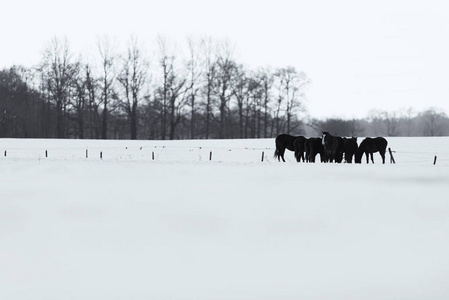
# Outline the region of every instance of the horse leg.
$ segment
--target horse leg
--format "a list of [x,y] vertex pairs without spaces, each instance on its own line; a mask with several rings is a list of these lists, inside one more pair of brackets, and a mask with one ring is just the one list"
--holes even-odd
[[365,153],[367,164],[369,164],[369,154],[370,153],[366,152]]
[[385,163],[385,152],[383,152],[382,154],[381,152],[382,162],[384,165]]
[[284,149],[280,150],[280,157],[283,161],[284,162],[285,162],[284,155],[285,151],[285,147]]
[[372,163],[374,164],[373,153],[370,153]]

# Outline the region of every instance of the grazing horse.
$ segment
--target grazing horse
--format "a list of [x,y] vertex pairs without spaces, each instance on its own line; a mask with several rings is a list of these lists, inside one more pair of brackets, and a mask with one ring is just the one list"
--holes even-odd
[[274,153],[274,157],[278,159],[279,162],[281,158],[282,159],[284,163],[285,161],[284,157],[285,149],[287,149],[291,151],[295,151],[294,146],[294,141],[296,140],[297,136],[293,136],[286,134],[281,134],[276,137],[275,141],[276,149]]
[[338,136],[334,136],[329,133],[330,132],[323,131],[322,134],[322,143],[324,147],[326,160],[328,162],[334,162],[341,163],[343,158],[343,138]]
[[304,153],[305,149],[305,143],[307,139],[303,136],[298,136],[294,141],[294,154],[297,162],[301,162],[301,158],[304,163],[305,161]]
[[[319,154],[320,154],[320,158],[321,162],[325,162],[325,154],[324,147],[322,143],[322,139],[320,138],[310,138],[309,140],[308,138],[309,151],[309,155],[308,157],[310,162],[315,162],[316,155]],[[306,152],[307,154],[307,149]]]
[[369,155],[371,158],[371,160],[374,165],[373,154],[373,153],[377,152],[381,155],[383,165],[385,162],[385,155],[386,149],[388,144],[386,139],[382,137],[378,137],[374,138],[367,137],[361,142],[357,151],[355,155],[355,163],[361,163],[361,160],[364,153],[366,156],[367,165],[369,162]]
[[352,159],[356,152],[358,148],[357,139],[357,137],[347,138],[343,137],[344,156],[346,164],[347,163],[352,163]]

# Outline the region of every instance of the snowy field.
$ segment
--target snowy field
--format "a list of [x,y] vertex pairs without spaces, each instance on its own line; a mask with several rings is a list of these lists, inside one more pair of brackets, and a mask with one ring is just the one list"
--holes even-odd
[[294,162],[292,152],[286,151],[286,164],[273,160],[274,139],[246,140],[138,141],[30,140],[0,139],[0,299],[17,300],[172,300],[257,299],[290,300],[449,299],[449,138],[387,138],[397,163],[382,165],[378,153],[374,157],[376,164],[341,164],[307,164]]

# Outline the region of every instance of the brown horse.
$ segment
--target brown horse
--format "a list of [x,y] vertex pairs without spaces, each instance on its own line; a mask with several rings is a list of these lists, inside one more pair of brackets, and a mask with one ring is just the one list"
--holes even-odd
[[355,163],[361,163],[361,160],[364,153],[366,156],[367,165],[369,162],[369,157],[371,157],[371,160],[374,165],[373,153],[377,152],[381,155],[383,165],[385,162],[385,156],[387,145],[388,143],[386,139],[382,137],[378,137],[374,138],[367,137],[361,142],[357,151],[355,155]]
[[310,138],[308,141],[309,150],[309,154],[308,156],[309,162],[315,163],[316,155],[320,153],[320,160],[321,162],[325,162],[325,154],[324,147],[322,143],[322,139],[318,137],[314,138]]
[[278,159],[279,162],[281,158],[285,163],[284,154],[286,149],[290,150],[291,151],[295,151],[294,144],[294,142],[298,136],[293,136],[286,134],[281,134],[276,137],[275,141],[276,149],[274,153],[274,157]]
[[342,162],[344,149],[343,148],[343,141],[342,137],[336,136],[331,135],[329,132],[323,131],[322,134],[322,143],[324,147],[326,160],[328,162],[334,162],[340,163]]

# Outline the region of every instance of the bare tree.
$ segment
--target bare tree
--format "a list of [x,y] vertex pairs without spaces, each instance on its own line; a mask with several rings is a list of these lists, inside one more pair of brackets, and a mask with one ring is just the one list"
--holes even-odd
[[413,120],[416,114],[415,113],[413,108],[411,107],[408,108],[404,110],[402,114],[403,125],[405,136],[411,136],[413,131]]
[[247,104],[248,97],[249,91],[249,80],[246,76],[246,73],[242,66],[236,66],[235,75],[232,81],[232,93],[235,98],[237,102],[238,115],[239,121],[239,138],[245,137],[246,133],[247,118],[245,118],[245,104]]
[[91,73],[89,64],[85,64],[83,69],[84,73],[80,71],[80,73],[74,81],[75,96],[72,98],[71,104],[74,109],[75,118],[77,126],[77,134],[80,139],[85,139],[85,130],[84,132],[85,124],[85,112],[87,107],[89,103],[89,88],[91,77]]
[[293,67],[280,68],[276,73],[277,78],[278,76],[279,87],[279,105],[283,102],[285,103],[286,129],[289,133],[292,129],[291,123],[293,114],[302,108],[302,101],[304,97],[304,90],[309,83],[309,79],[307,77],[305,73],[296,71],[297,70]]
[[233,51],[228,41],[224,41],[220,46],[217,61],[217,71],[215,79],[214,90],[215,94],[219,100],[218,106],[219,110],[219,123],[218,138],[229,138],[230,136],[228,132],[229,121],[228,117],[229,109],[229,103],[232,94],[231,83],[237,69],[237,66],[233,58]]
[[188,76],[188,100],[191,111],[190,114],[190,138],[192,139],[197,137],[196,130],[196,117],[198,108],[197,99],[198,94],[201,88],[200,81],[202,74],[200,64],[199,51],[198,53],[199,46],[197,41],[191,37],[187,39],[189,51],[189,59],[187,64]]
[[[113,110],[112,105],[112,101],[114,93],[114,88],[117,78],[117,74],[115,65],[117,57],[116,52],[117,43],[116,45],[109,37],[105,36],[98,39],[97,44],[101,60],[101,103],[92,105],[97,109],[99,105],[102,105],[101,120],[101,139],[107,139],[108,131],[108,121],[111,110]],[[98,110],[94,113],[98,114]]]
[[162,131],[161,129],[162,139],[166,139],[168,130],[168,135],[169,139],[174,139],[176,128],[184,114],[183,109],[186,104],[186,93],[189,88],[186,84],[187,82],[187,77],[182,74],[176,67],[175,63],[176,57],[174,49],[170,49],[170,46],[165,38],[159,37],[158,41],[159,49],[159,61],[161,69],[163,73],[163,78],[162,85],[156,90],[162,103]]
[[138,129],[138,114],[137,116],[139,102],[143,99],[142,90],[146,82],[149,63],[139,46],[137,38],[133,37],[132,36],[126,53],[122,58],[122,68],[118,80],[124,88],[124,98],[122,103],[128,116],[130,127],[130,139],[137,139]]
[[207,140],[210,136],[211,128],[211,122],[213,115],[213,95],[214,85],[215,79],[217,75],[217,67],[215,45],[211,38],[205,38],[201,40],[201,45],[202,55],[204,60],[203,65],[204,63],[204,82],[205,80],[203,95],[204,93],[204,102],[205,124],[205,137]]
[[438,136],[442,135],[442,122],[446,117],[445,113],[440,110],[436,108],[429,108],[429,109],[422,113],[421,116],[423,119],[423,132],[425,136]]
[[263,137],[266,138],[268,137],[268,123],[269,125],[268,119],[270,112],[270,105],[272,101],[272,91],[274,79],[274,75],[270,70],[266,69],[267,70],[261,70],[258,75],[258,79],[260,83],[261,95],[261,104],[263,111],[263,125],[264,123]]
[[68,39],[62,39],[54,38],[47,46],[45,50],[43,60],[40,69],[44,85],[50,99],[54,103],[56,110],[56,137],[61,138],[66,136],[65,131],[64,116],[67,112],[67,106],[73,81],[77,74],[79,69],[78,63],[74,62],[69,47]]
[[382,135],[386,134],[388,136],[398,136],[400,133],[400,118],[398,117],[396,112],[381,111],[377,110],[372,110],[369,114],[369,119],[374,129],[374,133],[377,135]]
[[[281,130],[286,130],[287,133],[297,128],[292,127],[292,119],[298,111],[303,110],[303,107],[302,103],[305,96],[305,90],[310,81],[304,72],[299,72],[293,67],[279,68],[275,73],[276,85],[278,94],[275,111],[275,122],[276,129],[275,133],[279,134]],[[282,116],[280,115],[281,111],[286,113]],[[286,129],[282,124],[285,122]]]
[[387,136],[398,136],[400,133],[400,122],[399,117],[398,117],[396,112],[383,112],[382,114],[382,118],[386,128]]

